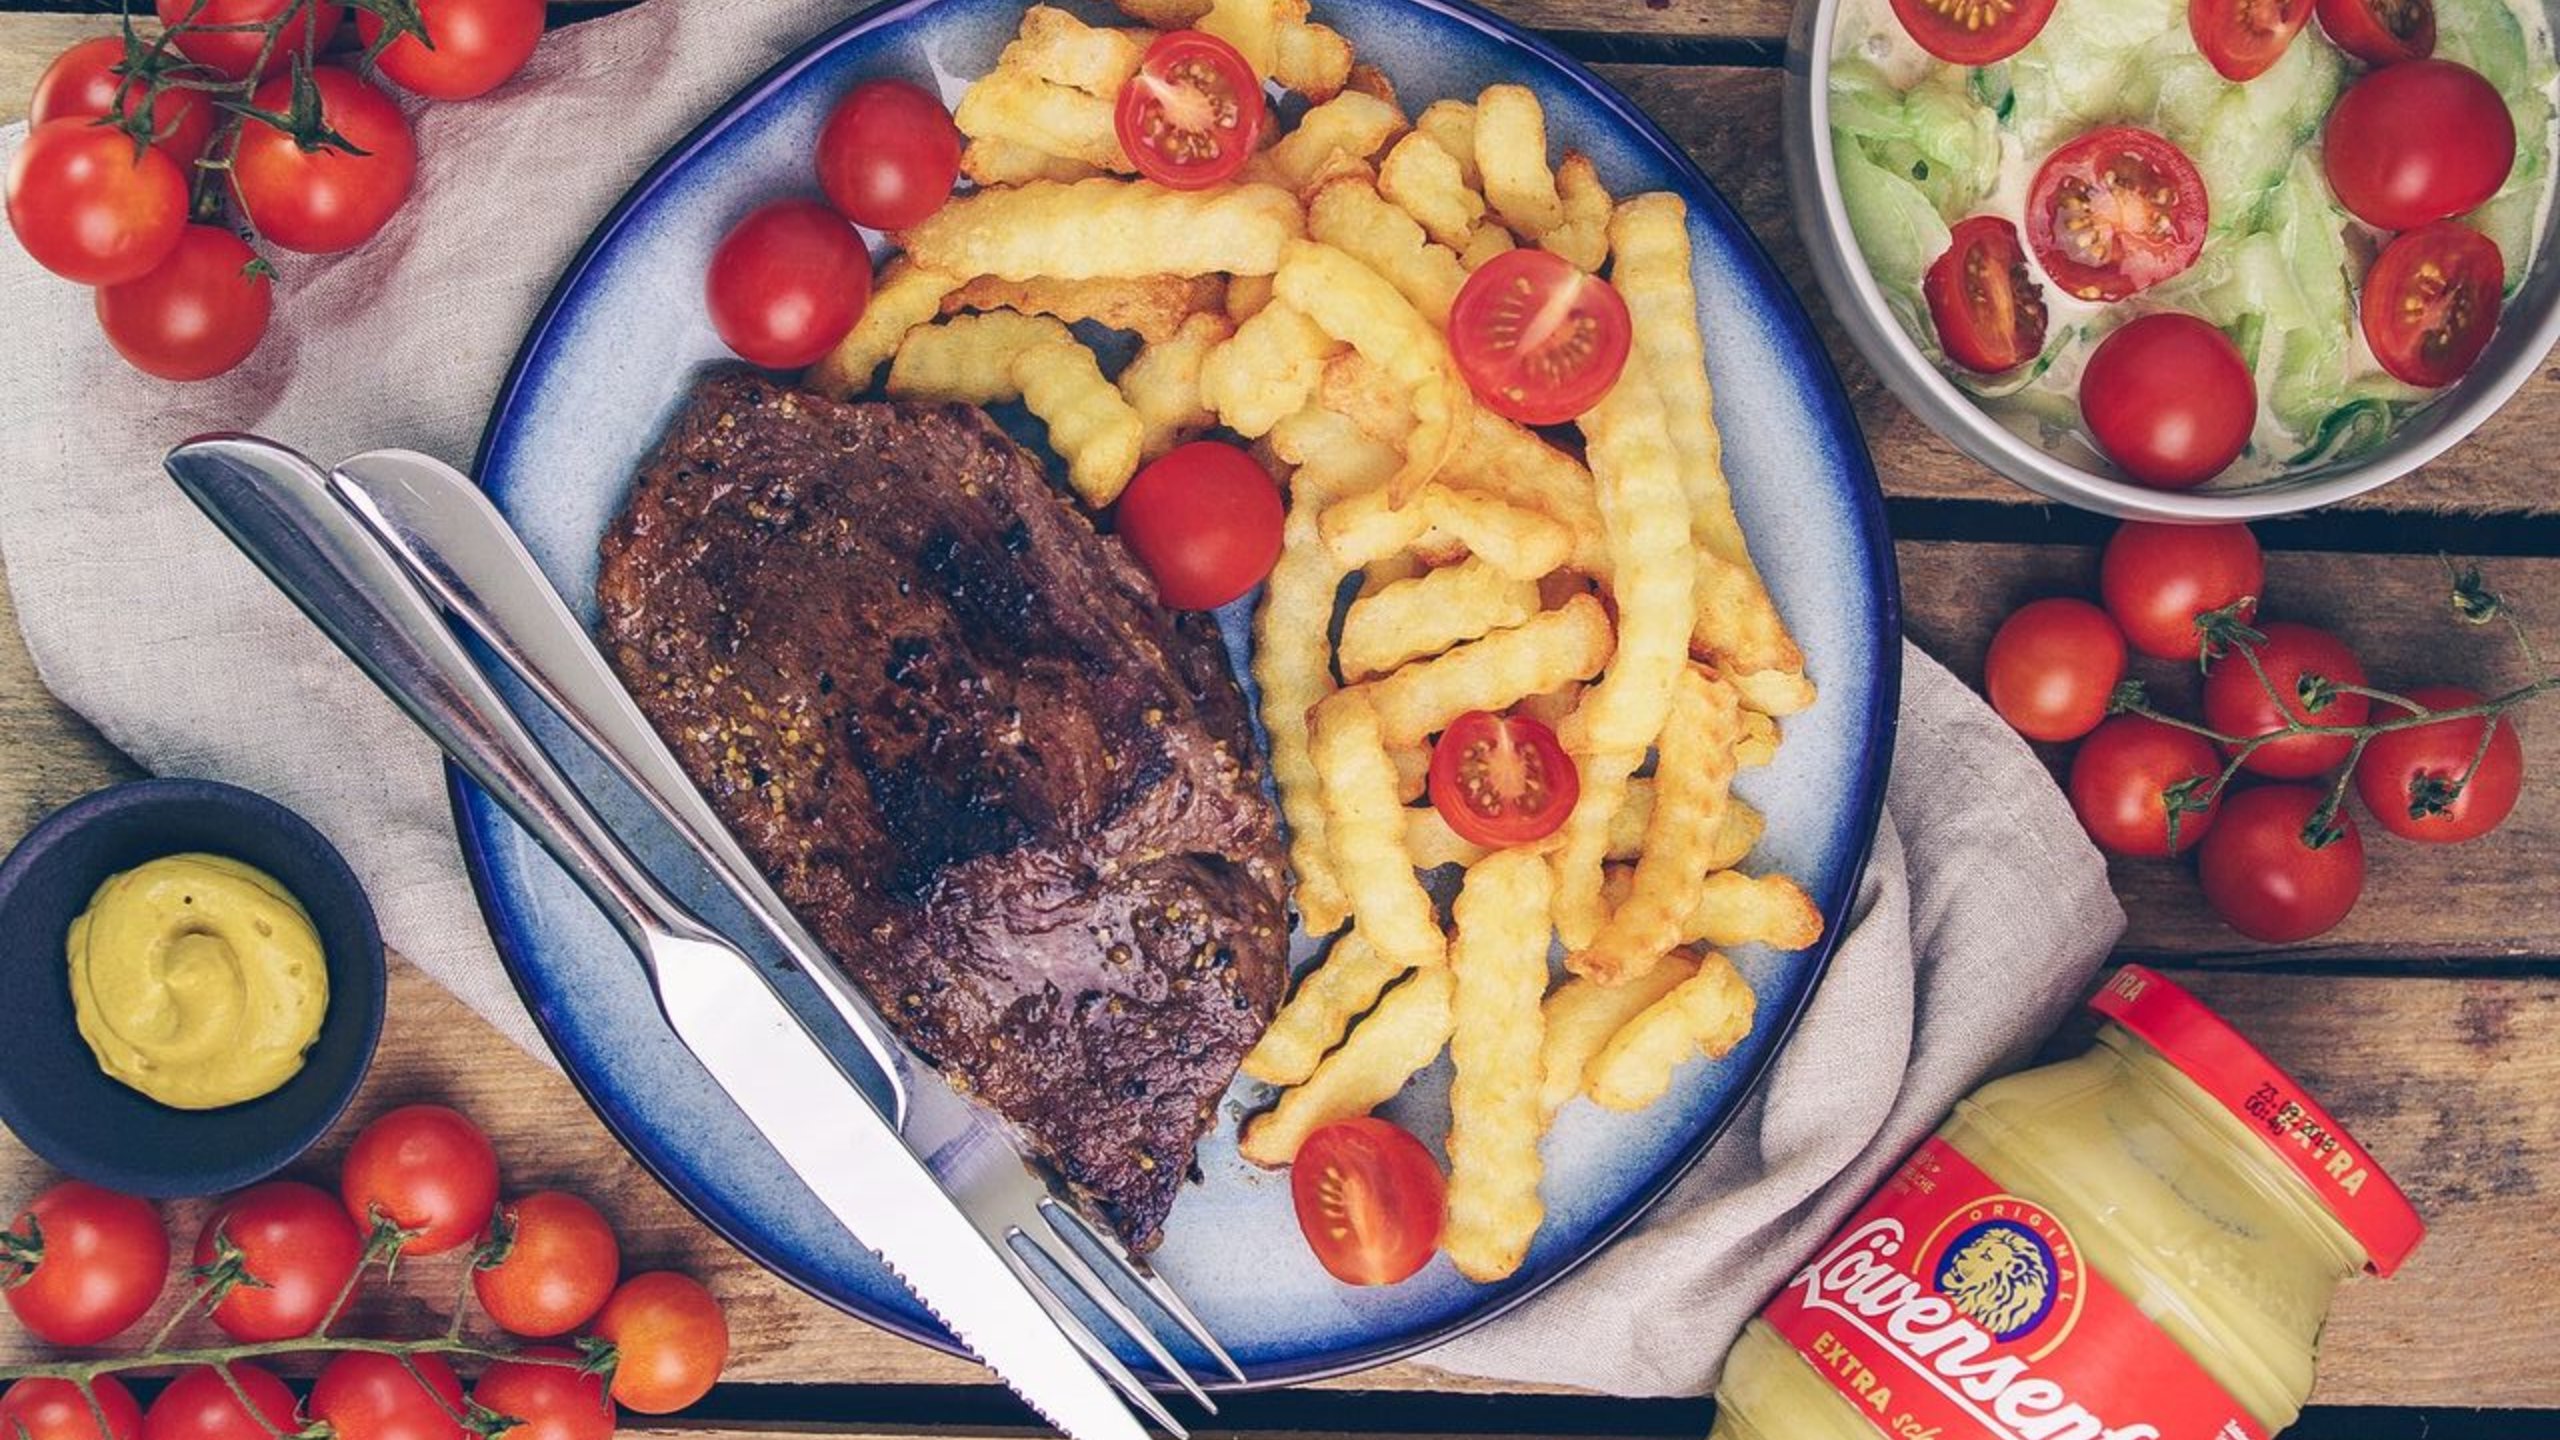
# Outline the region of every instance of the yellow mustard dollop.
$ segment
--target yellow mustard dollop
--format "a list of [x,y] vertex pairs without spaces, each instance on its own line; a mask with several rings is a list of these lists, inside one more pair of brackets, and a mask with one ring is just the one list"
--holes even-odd
[[70,929],[67,948],[77,1027],[106,1074],[165,1106],[202,1111],[246,1102],[273,1092],[297,1074],[317,1037],[329,1002],[327,972],[320,938],[303,906],[274,878],[237,860],[193,852],[156,859],[105,880]]

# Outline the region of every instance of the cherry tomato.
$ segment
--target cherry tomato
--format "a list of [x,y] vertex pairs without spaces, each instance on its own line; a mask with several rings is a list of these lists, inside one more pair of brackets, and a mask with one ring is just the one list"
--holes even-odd
[[1241,448],[1207,439],[1182,445],[1142,469],[1120,497],[1114,514],[1117,533],[1156,584],[1161,602],[1174,609],[1213,610],[1242,596],[1267,577],[1281,550],[1284,507],[1270,475]]
[[1973,216],[1954,227],[1952,245],[1931,267],[1924,278],[1924,292],[1942,347],[1953,361],[1977,373],[1994,374],[2010,370],[2038,356],[2044,345],[2048,320],[2042,285],[2030,271],[2015,227],[1999,216]]
[[401,1248],[404,1255],[435,1255],[461,1247],[484,1231],[497,1204],[499,1184],[497,1156],[487,1136],[469,1119],[447,1106],[424,1104],[397,1108],[375,1119],[357,1136],[342,1165],[341,1194],[349,1214],[366,1231],[385,1219],[408,1233]]
[[2044,741],[2069,741],[2087,734],[2104,719],[2112,693],[2123,677],[2127,658],[2124,637],[2104,611],[2085,601],[2066,597],[2034,601],[2014,613],[1994,635],[1987,654],[1985,691],[1995,709],[2024,737]]
[[[2489,720],[2475,716],[2382,733],[2370,741],[2354,773],[2358,794],[2378,824],[2395,835],[2423,842],[2450,843],[2474,839],[2493,830],[2513,811],[2522,787],[2524,765],[2521,743],[2512,717],[2502,717],[2482,748]],[[2409,690],[2406,697],[2432,710],[2460,709],[2480,704],[2482,695],[2461,687],[2438,685]],[[2459,792],[2450,800],[2441,799],[2441,791],[2461,781]],[[2421,804],[2421,781],[2432,794]],[[2391,719],[2395,709],[2386,705],[2382,718]]]
[[172,1251],[158,1211],[149,1202],[78,1181],[65,1181],[41,1193],[0,1235],[0,1295],[27,1330],[53,1346],[94,1346],[126,1330],[152,1308],[165,1286]]
[[2452,62],[2427,58],[2372,71],[2348,89],[2329,112],[2321,147],[2326,174],[2339,202],[2358,217],[2383,230],[2406,230],[2470,211],[2494,195],[2505,182],[2515,159],[2516,139],[2512,116],[2496,88],[2474,71]]
[[2179,812],[2176,849],[2187,851],[2210,830],[2219,810],[2219,794],[2208,794],[2223,765],[2212,744],[2199,736],[2144,715],[2115,715],[2104,721],[2084,740],[2073,757],[2067,787],[2072,806],[2087,833],[2104,850],[2122,856],[2159,858],[2171,854],[2166,791],[2189,780],[2206,782],[2190,791],[2206,808]]
[[2266,943],[2288,943],[2308,939],[2334,928],[2349,913],[2361,892],[2365,869],[2364,845],[2350,816],[2338,815],[2339,837],[2316,849],[2304,841],[2303,828],[2326,796],[2321,788],[2298,785],[2273,785],[2238,791],[2225,800],[2221,816],[2199,848],[2199,867],[2205,898],[2218,916],[2239,933]]
[[[248,77],[254,66],[262,77],[285,72],[297,56],[324,52],[339,23],[342,6],[313,0],[156,0],[156,13],[163,27],[188,26],[173,43],[188,58],[233,81]],[[300,4],[297,14],[279,29],[262,67],[258,63],[264,39],[263,30]]]
[[[253,123],[244,126],[235,159],[235,176],[250,220],[264,238],[286,249],[315,254],[339,253],[360,245],[380,231],[408,195],[415,175],[417,152],[408,123],[389,96],[342,67],[321,65],[311,72],[320,97],[321,121],[363,154],[322,145],[306,150],[294,137],[272,126]],[[281,114],[291,107],[291,77],[279,77],[259,86],[252,104]]]
[[1565,822],[1580,795],[1577,769],[1552,730],[1535,719],[1469,711],[1450,723],[1433,748],[1428,787],[1432,804],[1459,835],[1476,844],[1499,848],[1531,842],[1554,832]]
[[606,1218],[585,1200],[565,1192],[541,1191],[510,1202],[503,1206],[472,1276],[477,1299],[493,1321],[511,1333],[539,1339],[568,1333],[592,1319],[612,1295],[621,1260],[617,1240]]
[[39,79],[26,116],[31,127],[56,118],[97,118],[112,114],[129,116],[146,107],[155,145],[184,169],[200,156],[216,125],[215,109],[203,91],[169,85],[153,97],[143,78],[137,76],[120,106],[116,97],[127,52],[121,36],[104,36],[73,45],[54,60]]
[[1472,273],[1452,305],[1447,329],[1457,365],[1479,399],[1498,413],[1527,424],[1558,424],[1583,414],[1613,386],[1623,370],[1631,347],[1632,325],[1623,299],[1612,284],[1543,249],[1519,248],[1501,254]]
[[1365,1116],[1326,1124],[1307,1137],[1291,1167],[1291,1192],[1301,1231],[1324,1268],[1337,1279],[1352,1285],[1391,1285],[1408,1278],[1424,1266],[1434,1253],[1444,1219],[1445,1181],[1430,1153],[1413,1136],[1387,1120]]
[[255,1414],[242,1405],[220,1372],[210,1365],[191,1367],[174,1377],[147,1411],[142,1422],[142,1440],[271,1440],[275,1434],[297,1435],[303,1427],[292,1392],[274,1374],[254,1364],[236,1362],[225,1367],[255,1407]]
[[611,1397],[623,1408],[645,1414],[664,1415],[699,1402],[717,1380],[728,1356],[729,1335],[722,1307],[704,1286],[687,1276],[671,1272],[652,1272],[633,1277],[616,1290],[595,1323],[596,1334],[616,1346],[617,1359],[611,1382]]
[[[556,1346],[527,1349],[520,1359],[493,1363],[480,1375],[471,1396],[478,1405],[518,1423],[500,1432],[499,1440],[610,1440],[617,1423],[616,1407],[607,1394],[605,1378],[579,1369],[575,1351]],[[570,1364],[540,1364],[538,1360],[566,1361]]]
[[753,211],[728,232],[712,255],[705,286],[706,303],[715,329],[732,351],[755,365],[778,369],[806,366],[827,355],[850,331],[868,304],[872,281],[871,258],[858,232],[840,215],[813,200],[783,200]]
[[363,1352],[339,1353],[322,1369],[311,1390],[307,1408],[312,1419],[328,1423],[335,1440],[465,1440],[467,1432],[455,1416],[463,1412],[465,1390],[448,1362],[432,1352],[411,1357],[418,1373],[414,1375],[394,1356]]
[[2032,41],[2051,17],[2056,0],[2008,0],[2004,3],[1986,3],[1982,0],[1893,0],[1892,8],[1903,27],[1919,45],[1937,57],[1959,65],[1984,66],[2006,59]]
[[92,286],[119,283],[149,273],[170,255],[187,223],[187,185],[181,167],[157,147],[139,150],[123,132],[79,118],[59,118],[29,129],[7,171],[6,214],[19,240],[36,263],[66,279]]
[[272,305],[272,280],[262,271],[252,271],[256,253],[236,235],[214,225],[189,225],[171,257],[141,278],[97,289],[94,302],[101,328],[117,352],[140,371],[171,381],[195,381],[219,375],[237,366],[254,351],[268,328]]
[[2190,526],[2128,520],[2111,537],[2102,559],[2100,589],[2105,607],[2135,651],[2155,658],[2192,661],[2200,656],[2203,637],[2195,622],[2199,616],[2245,602],[2235,617],[2245,622],[2252,618],[2265,583],[2263,555],[2252,531],[2244,524]]
[[856,86],[831,110],[819,137],[815,164],[820,185],[837,210],[857,224],[880,230],[901,230],[922,222],[945,205],[958,178],[963,144],[960,133],[940,99],[904,80],[882,79]]
[[[426,37],[405,33],[375,54],[373,63],[383,76],[414,94],[445,100],[468,99],[487,93],[515,76],[530,58],[545,28],[545,7],[541,0],[416,0]],[[360,39],[369,50],[387,27],[381,16],[370,10],[357,10],[355,21]]]
[[2097,446],[2133,480],[2153,488],[2181,490],[2197,486],[2226,469],[2247,446],[2258,413],[2254,379],[2237,349],[2222,332],[2194,317],[2171,311],[2140,316],[2105,336],[2086,363],[2078,391],[2082,417]]
[[[48,1377],[23,1378],[0,1393],[0,1435],[33,1440],[140,1440],[143,1414],[129,1389],[115,1376],[99,1376],[92,1382],[97,1404],[94,1410],[72,1381]],[[107,1421],[103,1432],[98,1422],[101,1413]]]
[[2338,48],[2371,66],[2379,67],[2428,58],[2434,51],[2438,34],[2433,0],[2317,0],[2317,14],[2323,30]]
[[2209,197],[2196,167],[2176,145],[2154,132],[2128,125],[2108,125],[2088,132],[2053,151],[2034,176],[2027,203],[2028,242],[2056,284],[2081,299],[2112,302],[2145,290],[2187,270],[2201,253],[2209,221]]
[[239,1253],[245,1272],[261,1283],[236,1287],[211,1313],[216,1324],[236,1341],[256,1342],[297,1338],[315,1331],[355,1273],[364,1251],[363,1238],[338,1198],[309,1184],[271,1180],[226,1199],[207,1217],[194,1249],[194,1264],[200,1268],[217,1264],[224,1240]]
[[1266,114],[1261,81],[1245,58],[1228,42],[1199,30],[1167,31],[1150,45],[1137,72],[1120,88],[1115,109],[1115,127],[1122,150],[1143,177],[1172,189],[1198,189],[1221,183],[1241,169],[1252,153]]
[[2201,52],[2220,74],[2232,81],[2246,82],[2274,67],[2312,16],[2313,0],[2192,0],[2189,16],[2191,34]]
[[2432,388],[2450,385],[2467,373],[2487,347],[2497,328],[2505,280],[2504,260],[2496,244],[2478,232],[2455,222],[2441,221],[2399,235],[2387,245],[2367,273],[2359,307],[2364,334],[2382,368],[2407,383]]
[[[2314,675],[2335,685],[2364,685],[2367,675],[2346,645],[2326,631],[2293,622],[2273,622],[2258,626],[2266,641],[2254,650],[2268,682],[2264,684],[2238,647],[2210,662],[2203,695],[2206,723],[2222,734],[2246,738],[2283,730],[2285,713],[2312,725],[2356,726],[2367,722],[2370,703],[2366,697],[2341,691],[2317,709],[2305,709],[2297,687],[2303,676]],[[2280,779],[2301,779],[2336,768],[2354,749],[2351,736],[2294,735],[2259,746],[2242,768]],[[2268,683],[2283,697],[2283,710],[2268,692]]]

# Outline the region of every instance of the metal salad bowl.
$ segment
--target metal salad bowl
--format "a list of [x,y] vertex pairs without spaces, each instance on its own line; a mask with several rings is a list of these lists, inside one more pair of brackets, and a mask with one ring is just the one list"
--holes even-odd
[[1825,300],[1858,351],[1897,399],[1968,456],[2040,495],[2111,516],[2186,523],[2246,521],[2307,511],[2371,491],[2432,461],[2468,435],[2519,390],[2560,340],[2560,267],[2549,260],[2560,203],[2546,216],[2530,274],[2507,299],[2496,336],[2469,375],[2422,409],[2403,417],[2379,445],[2353,457],[2327,460],[2259,481],[2177,491],[2150,489],[2111,470],[2080,465],[2007,427],[1943,373],[1900,324],[1866,261],[1842,200],[1832,144],[1831,81],[1834,28],[1848,0],[1801,0],[1790,37],[1786,65],[1783,144],[1795,218]]

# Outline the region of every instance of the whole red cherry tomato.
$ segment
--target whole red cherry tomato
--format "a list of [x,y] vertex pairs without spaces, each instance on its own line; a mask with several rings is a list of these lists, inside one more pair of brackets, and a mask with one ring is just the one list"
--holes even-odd
[[2136,651],[2155,658],[2194,661],[2201,653],[2203,638],[2195,623],[2199,616],[2240,605],[2235,617],[2244,622],[2252,618],[2265,584],[2263,555],[2253,533],[2243,524],[2187,526],[2128,520],[2111,537],[2102,559],[2100,587],[2105,607]]
[[856,86],[831,111],[821,131],[815,158],[819,184],[837,210],[857,224],[883,231],[902,230],[922,222],[947,203],[959,175],[963,141],[948,111],[937,98],[914,84],[898,79],[878,79]]
[[2198,318],[2174,312],[2158,312],[2128,322],[2103,338],[2084,368],[2078,395],[2082,416],[2097,446],[2135,481],[2159,489],[2190,489],[2220,474],[2245,450],[2257,417],[2255,380],[2230,338]]
[[[324,255],[353,249],[380,231],[406,198],[415,176],[417,152],[407,121],[389,96],[342,67],[323,65],[311,71],[320,99],[321,122],[362,154],[316,142],[310,148],[277,127],[253,123],[243,128],[233,171],[249,217],[263,237],[282,248]],[[284,114],[291,106],[291,78],[279,77],[260,86],[251,103],[260,108]]]
[[[201,154],[215,127],[215,110],[205,91],[167,84],[153,94],[146,75],[136,74],[130,87],[123,84],[127,51],[122,36],[104,36],[77,43],[55,58],[40,77],[26,115],[30,128],[58,118],[96,119],[112,113],[127,117],[145,109],[154,144],[183,168],[191,165]],[[120,87],[126,92],[120,104],[116,96]]]
[[140,149],[119,130],[79,118],[59,118],[30,128],[10,164],[6,181],[6,214],[21,244],[39,265],[66,279],[93,287],[139,278],[162,263],[176,247],[187,222],[188,193],[182,168],[159,148]]
[[350,1216],[366,1230],[385,1220],[408,1232],[401,1249],[404,1255],[435,1255],[461,1247],[484,1231],[498,1202],[498,1163],[492,1143],[476,1124],[448,1106],[422,1104],[397,1108],[375,1119],[357,1136],[342,1165],[341,1194]]
[[[2312,675],[2332,686],[2364,686],[2367,675],[2346,645],[2328,632],[2293,622],[2272,622],[2258,627],[2266,640],[2256,647],[2257,667],[2237,647],[2210,662],[2203,695],[2204,718],[2215,732],[2246,739],[2284,730],[2288,714],[2307,725],[2356,726],[2366,722],[2371,704],[2365,696],[2338,691],[2317,708],[2305,708],[2299,689],[2303,677]],[[2302,779],[2336,768],[2353,750],[2353,737],[2301,734],[2270,741],[2258,747],[2243,764],[2245,770],[2275,778]]]
[[1181,445],[1140,470],[1116,503],[1116,532],[1155,582],[1162,603],[1176,609],[1214,609],[1240,598],[1268,575],[1281,550],[1284,514],[1278,488],[1261,465],[1242,449],[1218,441],[1202,440]]
[[[541,0],[415,0],[426,37],[405,33],[375,54],[374,63],[383,76],[412,93],[437,99],[458,100],[482,96],[515,76],[529,60],[545,28],[545,7]],[[387,28],[383,18],[372,10],[357,10],[356,23],[360,38],[370,50]]]
[[[0,1435],[36,1440],[140,1440],[143,1414],[129,1389],[113,1375],[101,1375],[92,1382],[97,1404],[94,1410],[74,1382],[53,1377],[31,1377],[17,1381],[0,1394]],[[103,1414],[105,1429],[98,1423]]]
[[141,1440],[271,1440],[275,1434],[296,1435],[303,1429],[293,1392],[274,1374],[252,1363],[236,1362],[225,1367],[255,1408],[255,1414],[241,1404],[230,1383],[211,1365],[198,1365],[177,1374],[145,1413]]
[[1995,634],[1986,659],[1985,692],[1996,710],[2024,737],[2042,741],[2069,741],[2087,734],[2104,719],[2115,688],[2123,678],[2127,658],[2124,637],[2102,609],[2079,599],[2054,598],[2031,602],[2012,615]]
[[229,371],[251,355],[267,331],[272,309],[272,280],[263,269],[253,269],[256,253],[236,235],[216,226],[190,225],[172,255],[157,268],[134,280],[97,289],[94,304],[102,330],[116,351],[139,370],[170,381],[199,381]]
[[491,1363],[475,1384],[472,1397],[479,1406],[520,1423],[504,1432],[503,1440],[611,1440],[617,1424],[616,1406],[608,1396],[604,1377],[581,1369],[577,1352],[560,1346],[528,1348],[519,1359]]
[[613,1293],[620,1262],[619,1245],[608,1221],[587,1201],[563,1191],[541,1191],[504,1204],[473,1273],[474,1292],[491,1319],[508,1332],[537,1339],[566,1334],[592,1319]]
[[334,1440],[465,1440],[469,1433],[455,1417],[463,1413],[464,1388],[447,1360],[431,1352],[410,1357],[415,1375],[397,1357],[367,1352],[347,1352],[330,1359],[313,1385],[307,1407],[312,1418],[330,1425]]
[[65,1181],[41,1193],[0,1235],[0,1296],[29,1331],[48,1344],[67,1347],[91,1347],[120,1334],[151,1309],[165,1287],[172,1250],[159,1213],[150,1202],[79,1181]]
[[[2360,797],[2378,824],[2395,835],[2422,842],[2451,843],[2472,839],[2492,831],[2510,815],[2521,792],[2524,768],[2521,743],[2512,717],[2500,717],[2492,735],[2488,719],[2470,716],[2379,734],[2370,741],[2356,768],[2355,783]],[[2461,710],[2482,703],[2482,695],[2461,687],[2438,685],[2410,689],[2405,696],[2431,710]],[[2392,707],[2385,706],[2379,719],[2393,719]]]
[[2213,784],[2223,765],[2212,744],[2202,737],[2147,716],[2126,714],[2109,717],[2083,741],[2071,762],[2067,790],[2076,815],[2095,843],[2112,854],[2139,857],[2165,857],[2171,853],[2167,791],[2188,784],[2190,795],[2204,802],[2202,809],[2179,811],[2176,850],[2188,850],[2210,830],[2218,813],[2220,797]]
[[2306,940],[2333,929],[2350,912],[2360,894],[2365,872],[2364,846],[2350,816],[2336,816],[2337,836],[2317,848],[2307,842],[2303,831],[2325,796],[2323,789],[2301,785],[2272,785],[2238,791],[2225,799],[2221,815],[2198,849],[2203,894],[2217,915],[2242,935],[2271,944]]
[[2475,71],[2449,61],[2426,58],[2371,71],[2337,100],[2326,122],[2321,150],[2326,173],[2339,202],[2359,218],[2383,230],[2405,230],[2470,212],[2503,186],[2516,158],[2513,116],[2496,88]]
[[714,328],[732,351],[754,364],[777,369],[804,367],[825,356],[848,334],[868,304],[872,280],[870,256],[859,234],[840,214],[812,200],[782,200],[762,206],[733,227],[712,254],[706,280],[705,299]]
[[316,1331],[353,1277],[363,1256],[364,1241],[338,1198],[309,1184],[270,1180],[224,1200],[206,1219],[194,1250],[194,1264],[200,1268],[217,1266],[229,1248],[258,1285],[239,1285],[211,1312],[216,1325],[237,1341],[258,1342],[302,1337]]
[[[281,74],[298,56],[321,54],[336,31],[343,7],[314,0],[155,0],[156,15],[164,29],[183,26],[173,43],[189,59],[232,81],[247,78],[254,68],[261,77]],[[265,27],[275,25],[290,10],[296,13],[276,31],[272,46],[266,42]]]
[[707,1394],[725,1366],[730,1339],[722,1307],[704,1286],[687,1276],[671,1272],[653,1272],[632,1277],[616,1290],[596,1320],[596,1334],[616,1346],[617,1360],[611,1384],[611,1396],[621,1407],[644,1414],[666,1414],[689,1407]]

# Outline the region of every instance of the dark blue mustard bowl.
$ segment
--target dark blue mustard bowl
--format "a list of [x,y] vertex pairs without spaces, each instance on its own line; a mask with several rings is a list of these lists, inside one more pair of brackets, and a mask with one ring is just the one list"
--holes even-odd
[[[127,1193],[159,1198],[214,1194],[250,1184],[282,1169],[326,1133],[349,1105],[371,1062],[384,1018],[385,960],[373,910],[356,877],[330,842],[303,818],[261,795],[219,782],[174,778],[139,781],[92,793],[58,810],[33,829],[0,866],[0,1038],[0,1121],[41,1159],[72,1176]],[[319,1036],[297,1075],[265,1097],[217,1110],[187,1111],[162,1105],[104,1074],[75,1025],[66,948],[68,929],[106,878],[157,858],[194,851],[230,857],[272,875],[306,908],[322,940],[330,999]]]

